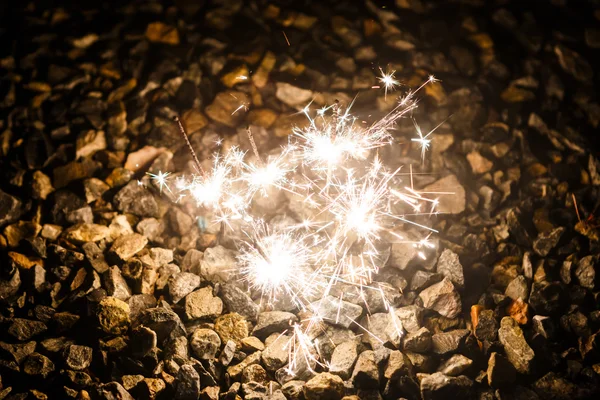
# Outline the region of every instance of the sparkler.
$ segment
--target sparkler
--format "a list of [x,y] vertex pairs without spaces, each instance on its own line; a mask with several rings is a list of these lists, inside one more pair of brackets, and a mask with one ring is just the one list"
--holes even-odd
[[[197,174],[178,179],[174,190],[169,185],[169,172],[150,175],[161,190],[178,191],[181,197],[190,196],[200,208],[215,215],[214,222],[229,226],[237,219],[246,238],[239,242],[238,268],[241,278],[251,290],[260,293],[261,302],[271,307],[281,298],[290,299],[299,309],[313,314],[308,320],[291,327],[291,337],[287,346],[289,353],[288,373],[294,374],[302,366],[311,369],[317,365],[326,368],[319,360],[318,347],[313,336],[307,333],[325,320],[316,306],[318,300],[330,296],[339,285],[349,288],[369,307],[366,300],[369,294],[380,296],[393,324],[395,335],[400,338],[403,331],[392,304],[387,298],[381,284],[374,283],[374,279],[382,264],[380,249],[385,237],[393,236],[416,247],[421,257],[425,257],[424,249],[434,247],[429,236],[436,232],[422,220],[436,213],[439,193],[423,192],[414,188],[411,166],[409,173],[410,183],[404,183],[399,169],[388,171],[378,154],[378,149],[393,144],[392,130],[399,119],[408,116],[416,107],[415,94],[427,84],[436,81],[431,76],[423,85],[401,98],[390,112],[372,125],[365,127],[350,112],[351,104],[344,110],[338,103],[312,112],[309,105],[302,110],[310,122],[306,128],[294,128],[289,142],[276,154],[261,157],[251,131],[247,132],[255,160],[248,161],[246,152],[234,146],[224,154],[214,154],[211,170],[205,171],[196,156],[180,121],[176,121],[196,164]],[[287,227],[271,226],[267,221],[270,216],[253,216],[251,205],[257,200],[281,192],[294,193],[289,199],[298,199],[315,211],[313,217]],[[430,136],[440,125],[425,135],[415,122],[417,137],[411,140],[420,145],[422,160],[431,142]],[[380,79],[386,94],[400,85],[393,72],[386,74],[382,70]],[[406,225],[425,233],[415,241],[406,239],[397,231]],[[371,335],[359,322],[352,320],[355,327]],[[243,103],[234,113],[247,106]]]

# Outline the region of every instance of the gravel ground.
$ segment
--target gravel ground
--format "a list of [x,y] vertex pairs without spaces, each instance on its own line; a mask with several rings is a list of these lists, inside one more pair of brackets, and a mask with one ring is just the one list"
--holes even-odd
[[[600,38],[600,2],[594,0],[511,1],[507,0],[286,1],[89,2],[72,7],[42,1],[0,6],[0,328],[0,399],[449,399],[592,399],[600,397],[600,304],[598,131],[600,108],[597,97]],[[374,299],[343,303],[361,325],[342,320],[322,324],[314,335],[324,365],[291,376],[284,371],[288,360],[285,336],[292,321],[303,321],[308,315],[284,303],[269,308],[234,275],[237,248],[200,224],[203,216],[189,203],[175,204],[155,187],[145,172],[192,172],[194,162],[172,118],[179,115],[199,158],[207,163],[219,144],[251,149],[245,131],[250,125],[261,153],[284,144],[293,127],[308,123],[297,111],[312,99],[315,106],[355,101],[354,113],[371,122],[387,112],[395,99],[374,88],[382,67],[407,87],[418,87],[431,73],[441,80],[419,92],[420,106],[414,116],[424,132],[439,126],[423,163],[411,120],[401,121],[393,134],[398,143],[382,157],[392,165],[418,165],[417,187],[455,192],[441,200],[439,215],[432,219],[436,246],[423,262],[411,245],[391,244],[389,261],[374,280],[385,286],[404,331],[401,338],[388,332],[390,314]],[[284,206],[287,216],[300,218]]]

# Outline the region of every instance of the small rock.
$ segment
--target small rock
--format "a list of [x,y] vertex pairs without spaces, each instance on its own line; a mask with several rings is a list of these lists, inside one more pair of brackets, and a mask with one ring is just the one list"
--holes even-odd
[[567,48],[563,44],[559,44],[554,47],[554,51],[558,58],[560,65],[565,72],[571,75],[580,82],[587,83],[593,79],[594,72],[592,66],[576,52]]
[[210,329],[199,328],[194,331],[190,339],[190,346],[196,357],[203,360],[213,360],[215,357],[221,345],[221,340],[216,332]]
[[405,350],[420,353],[428,352],[432,344],[432,334],[428,329],[423,327],[416,331],[408,334],[404,339],[403,344]]
[[533,351],[526,341],[521,329],[513,318],[509,317],[504,317],[501,322],[501,326],[498,332],[499,339],[503,346],[508,359],[513,365],[517,371],[523,374],[527,374],[531,372],[532,364],[534,357],[534,353]]
[[596,286],[596,270],[595,272],[596,256],[586,256],[581,259],[577,265],[575,272],[575,276],[582,287],[592,290],[594,290]]
[[37,321],[21,318],[11,318],[8,328],[6,332],[11,336],[20,341],[26,341],[37,335],[41,334],[47,330],[47,326],[43,322]]
[[51,183],[51,179],[41,171],[35,171],[33,175],[32,188],[32,198],[44,200],[48,197],[48,195],[54,191],[54,188]]
[[456,253],[449,249],[445,249],[440,256],[438,260],[437,267],[437,272],[441,274],[447,278],[455,285],[459,288],[463,288],[465,283],[464,278],[463,268],[460,262],[459,257]]
[[187,364],[181,366],[176,378],[175,391],[174,399],[179,400],[197,400],[200,395],[200,386],[201,388],[200,376],[192,366]]
[[387,365],[384,373],[384,377],[389,380],[396,380],[405,375],[413,376],[413,366],[410,360],[407,355],[399,351],[395,350],[390,352]]
[[235,253],[232,251],[227,249],[220,245],[206,249],[200,265],[202,278],[214,282],[220,282],[227,283],[231,277],[231,273],[236,265]]
[[265,337],[276,332],[281,332],[289,328],[291,324],[297,321],[297,317],[292,313],[280,311],[268,311],[259,314],[257,322],[251,334],[260,338]]
[[113,266],[108,269],[102,276],[104,286],[108,295],[123,301],[127,301],[131,297],[132,293],[127,283],[121,274],[121,270],[117,266]]
[[19,199],[0,190],[0,227],[8,224],[18,220],[21,215],[22,211],[22,203]]
[[180,336],[184,336],[186,333],[185,328],[179,317],[176,313],[169,309],[160,307],[146,309],[141,312],[137,321],[137,325],[143,325],[156,332],[158,343],[162,344],[165,340],[174,338]]
[[118,210],[124,213],[128,213],[136,215],[140,217],[158,217],[159,215],[158,205],[152,192],[140,185],[135,181],[131,181],[126,185],[113,197],[113,203]]
[[135,400],[125,389],[122,385],[117,382],[108,382],[110,383],[103,384],[97,387],[96,391],[99,399],[104,399],[127,400]]
[[[179,301],[187,296],[200,286],[201,278],[197,275],[192,273],[186,272],[180,272],[173,275],[169,278],[168,285],[169,293],[174,304],[178,303]],[[207,289],[211,290],[210,288]]]
[[346,381],[350,376],[353,370],[353,368],[358,356],[358,341],[353,339],[353,340],[346,341],[340,344],[334,349],[329,366],[329,372],[339,376]]
[[249,336],[240,340],[241,348],[242,351],[246,353],[251,353],[256,351],[260,351],[264,350],[265,346],[258,338],[253,336]]
[[422,325],[424,310],[423,308],[413,305],[409,306],[401,307],[395,310],[395,313],[402,325],[402,328],[408,332],[414,332],[420,329]]
[[148,25],[145,34],[146,37],[150,42],[161,43],[172,45],[178,45],[180,41],[178,31],[176,28],[165,24],[161,22],[154,22],[149,24]]
[[111,247],[110,252],[122,260],[125,261],[132,257],[139,252],[145,247],[149,240],[146,237],[139,234],[134,233],[132,234],[124,235],[115,240]]
[[524,276],[520,275],[514,279],[510,282],[505,291],[505,295],[515,300],[520,298],[525,301],[528,299],[529,291],[529,285],[527,280]]
[[83,223],[71,227],[65,231],[66,235],[66,239],[70,241],[78,244],[82,244],[88,242],[97,242],[102,240],[109,236],[109,228],[103,225]]
[[379,371],[375,360],[373,351],[368,350],[361,353],[358,358],[351,377],[355,387],[363,389],[375,389],[379,387]]
[[225,305],[229,310],[233,310],[236,312],[252,321],[255,321],[259,312],[259,307],[246,292],[231,284],[222,285],[219,293]]
[[473,364],[472,360],[466,357],[461,354],[455,354],[445,361],[441,363],[437,371],[449,376],[457,376],[461,375]]
[[291,107],[293,107],[307,104],[313,97],[313,92],[309,90],[302,89],[287,83],[279,82],[277,84],[276,97],[281,101]]
[[577,398],[578,388],[575,384],[554,372],[548,372],[547,374],[533,383],[533,387],[535,391],[540,397],[541,399],[568,400]]
[[471,332],[466,329],[460,329],[458,330],[454,330],[452,331],[439,333],[432,335],[432,351],[437,354],[443,355],[457,352]]
[[477,175],[483,174],[490,171],[493,167],[493,163],[489,160],[484,157],[477,151],[472,151],[466,156],[469,163],[471,167],[473,173]]
[[448,278],[444,278],[441,282],[437,283],[422,291],[419,296],[423,302],[423,306],[428,309],[431,309],[448,318],[454,318],[458,316],[462,307],[460,296],[452,283]]
[[70,369],[77,371],[83,370],[89,367],[92,361],[92,348],[87,346],[71,345],[66,347],[64,357],[66,366]]
[[265,340],[265,349],[262,353],[262,363],[267,371],[273,372],[287,364],[289,357],[289,349],[291,337],[275,333],[274,333]]
[[90,156],[99,151],[106,149],[107,144],[106,141],[104,131],[87,130],[87,132],[83,132],[77,137],[76,142],[76,159],[82,157],[86,157]]
[[229,313],[218,317],[215,321],[214,328],[223,342],[227,343],[230,340],[236,343],[240,347],[242,339],[247,338],[249,334],[248,324],[244,317],[236,313]]
[[441,195],[436,210],[441,213],[456,214],[462,213],[466,207],[466,194],[465,190],[455,175],[449,175],[423,188],[423,192],[449,192],[453,194],[449,195]]
[[520,325],[526,325],[529,321],[529,308],[528,304],[524,302],[521,298],[516,299],[518,300],[513,300],[506,308],[506,313],[510,316]]
[[205,108],[205,112],[208,117],[217,122],[229,127],[234,128],[245,118],[244,112],[241,108],[250,104],[250,100],[245,93],[238,91],[225,91],[217,94],[213,102]]
[[218,297],[213,296],[213,289],[210,287],[204,287],[186,296],[185,301],[185,314],[187,319],[190,320],[201,318],[214,318],[222,314],[223,308],[223,301]]
[[106,297],[100,301],[96,315],[101,329],[108,334],[119,335],[124,333],[128,330],[130,322],[129,312],[129,308],[128,304],[114,297]]
[[347,328],[356,321],[361,315],[363,311],[361,306],[347,302],[336,297],[330,295],[311,304],[312,309],[327,322]]
[[473,383],[470,379],[465,376],[453,377],[449,377],[439,372],[430,375],[424,376],[421,380],[420,386],[422,398],[425,400],[444,400],[449,397],[464,398],[471,398]]
[[476,327],[474,332],[476,337],[481,341],[486,340],[490,342],[497,340],[498,323],[495,317],[493,310],[484,310],[479,313],[477,322]]
[[344,391],[344,383],[340,377],[326,372],[318,374],[307,382],[306,383],[303,389],[304,397],[307,400],[339,400],[342,398]]
[[26,374],[32,376],[40,377],[45,379],[56,369],[52,361],[44,355],[35,352],[28,355],[25,359],[22,366],[22,371]]
[[512,364],[502,356],[495,352],[492,352],[488,361],[487,376],[489,387],[498,388],[513,383],[516,378],[516,373]]
[[90,242],[89,243],[85,243],[82,247],[83,250],[87,259],[97,273],[102,274],[106,272],[109,268],[108,264],[105,259],[104,255],[96,243]]
[[558,243],[562,235],[566,228],[560,227],[547,232],[540,233],[538,237],[533,241],[533,248],[535,252],[539,255],[543,257],[547,256],[550,252]]

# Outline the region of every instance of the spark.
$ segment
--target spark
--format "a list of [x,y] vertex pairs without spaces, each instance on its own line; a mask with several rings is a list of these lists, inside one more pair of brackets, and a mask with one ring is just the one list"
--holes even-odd
[[168,178],[171,173],[167,172],[163,173],[160,170],[158,174],[147,173],[152,179],[153,181],[157,183],[159,187],[159,190],[162,194],[163,188],[166,188],[170,193],[171,191],[167,183]]
[[283,30],[282,33],[285,39],[288,46],[292,46],[291,45],[285,32]]
[[400,83],[399,81],[394,78],[395,70],[390,73],[385,73],[384,74],[383,69],[380,68],[381,76],[377,79],[383,84],[384,88],[384,97],[387,98],[388,89],[389,91],[394,90]]

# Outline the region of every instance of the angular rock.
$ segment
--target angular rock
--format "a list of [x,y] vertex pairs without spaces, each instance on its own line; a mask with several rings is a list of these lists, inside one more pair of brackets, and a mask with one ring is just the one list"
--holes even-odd
[[489,387],[498,388],[513,383],[516,378],[516,373],[512,364],[502,356],[495,352],[492,352],[488,362],[487,376]]
[[210,329],[199,328],[193,332],[190,338],[190,346],[196,357],[202,360],[213,360],[215,357],[221,345],[221,340],[216,332]]
[[213,289],[210,287],[204,287],[186,296],[185,301],[185,314],[187,319],[190,320],[201,318],[214,318],[222,314],[223,308],[223,302],[219,297],[213,296]]
[[221,286],[219,294],[228,310],[236,312],[251,321],[255,321],[259,313],[259,307],[246,292],[231,284],[225,284]]
[[174,400],[197,400],[200,395],[200,386],[201,388],[200,376],[192,366],[187,364],[180,367],[176,379]]
[[420,329],[423,323],[423,319],[424,309],[420,307],[413,305],[402,307],[395,310],[395,313],[402,325],[402,328],[408,332],[414,332]]
[[310,304],[311,308],[322,318],[327,322],[347,328],[355,322],[361,315],[363,311],[361,306],[347,302],[336,297],[330,295]]
[[159,217],[159,212],[158,205],[152,192],[140,185],[135,181],[131,181],[117,193],[113,199],[113,203],[118,210],[124,213],[130,213],[142,217]]
[[505,291],[505,295],[515,300],[520,298],[524,301],[527,301],[529,294],[529,284],[527,280],[524,276],[520,275],[514,279],[510,282]]
[[226,343],[231,340],[239,346],[241,345],[241,340],[249,336],[249,330],[247,321],[240,314],[234,313],[229,313],[218,317],[215,321],[214,328],[223,342]]
[[339,400],[342,398],[344,391],[344,384],[341,378],[335,375],[325,372],[317,375],[305,383],[303,390],[305,400]]
[[262,363],[267,371],[273,372],[287,364],[289,357],[289,349],[291,337],[274,333],[266,339],[265,343],[266,347],[262,353]]
[[432,184],[427,186],[422,189],[425,192],[447,192],[454,193],[451,195],[443,195],[439,198],[439,202],[436,210],[441,213],[458,214],[462,213],[466,207],[466,194],[465,190],[455,175],[449,175],[437,181]]
[[168,285],[169,293],[174,304],[178,303],[181,300],[193,292],[196,288],[200,286],[201,279],[198,275],[191,273],[185,272],[181,272],[173,275],[169,278]]
[[419,353],[423,353],[427,352],[431,348],[432,342],[432,334],[427,328],[423,327],[416,331],[406,335],[403,342],[403,346],[405,350]]
[[267,311],[259,314],[257,322],[252,332],[252,335],[262,338],[276,332],[281,332],[289,328],[291,324],[297,321],[297,317],[292,313],[280,311]]
[[43,355],[35,352],[28,355],[25,359],[22,366],[22,371],[27,375],[36,377],[40,377],[46,379],[55,369],[54,363],[50,359]]
[[577,265],[575,272],[575,276],[582,287],[592,290],[594,290],[597,284],[596,277],[596,256],[586,256],[581,259]]
[[68,368],[76,371],[80,371],[85,369],[89,367],[92,361],[92,348],[87,346],[75,345],[71,345],[65,348],[64,353],[65,363]]
[[160,307],[146,309],[141,312],[137,321],[137,326],[142,325],[147,327],[156,333],[158,342],[161,346],[165,340],[181,336],[185,336],[186,333],[185,328],[179,317],[176,313],[169,309]]
[[457,352],[459,348],[464,342],[471,332],[466,329],[459,330],[461,329],[447,332],[437,333],[432,336],[432,351],[437,354],[444,355],[451,353]]
[[539,234],[537,238],[533,242],[533,248],[535,252],[539,255],[543,257],[547,256],[553,248],[557,245],[566,229],[562,227],[558,227],[548,232],[543,232]]
[[448,278],[444,278],[441,282],[437,283],[422,291],[419,296],[423,302],[423,307],[433,310],[448,318],[454,318],[458,316],[462,307],[460,296],[452,283]]
[[379,370],[375,361],[374,353],[370,350],[366,350],[360,354],[354,368],[351,379],[355,387],[363,389],[375,389],[379,387]]
[[11,195],[1,190],[0,191],[0,228],[19,219],[21,215],[22,211],[22,202],[18,198]]
[[449,376],[457,376],[461,375],[473,364],[473,360],[466,357],[461,354],[455,354],[445,361],[440,364],[437,371]]
[[46,331],[48,327],[43,322],[37,321],[21,318],[14,318],[10,320],[8,328],[6,332],[11,336],[20,341],[26,341]]
[[486,340],[490,342],[497,340],[497,333],[499,325],[492,310],[485,310],[480,312],[478,318],[476,326],[474,333],[477,338],[481,341]]
[[132,234],[124,235],[116,239],[111,247],[110,252],[121,260],[125,261],[132,257],[139,252],[145,247],[149,240],[146,237],[139,234],[134,233]]
[[100,327],[106,334],[119,335],[125,333],[129,328],[130,321],[128,304],[114,297],[106,297],[99,302],[96,316]]
[[458,255],[449,249],[445,249],[440,256],[437,263],[437,272],[441,274],[450,280],[453,284],[459,288],[463,288],[465,283],[464,278],[463,268],[460,262]]
[[132,293],[127,283],[121,274],[121,270],[117,266],[109,267],[109,270],[102,275],[104,286],[108,295],[123,301],[127,301],[131,297]]
[[276,98],[291,107],[300,106],[300,105],[304,106],[310,101],[313,96],[313,91],[307,90],[288,84],[289,83],[277,82]]
[[329,366],[329,372],[339,376],[344,380],[350,378],[353,368],[358,356],[358,341],[353,339],[340,344],[334,349]]
[[501,326],[498,332],[499,339],[503,346],[508,359],[513,365],[517,371],[523,374],[528,374],[531,372],[534,355],[533,351],[526,341],[521,329],[513,318],[509,317],[504,317],[501,321]]
[[200,265],[202,278],[214,282],[220,282],[227,283],[231,277],[231,273],[236,265],[235,253],[232,251],[227,249],[219,245],[214,247],[209,248],[204,252],[204,256]]
[[473,389],[473,382],[465,376],[453,377],[449,377],[439,372],[430,375],[424,376],[421,380],[420,386],[422,398],[425,400],[446,400],[450,397],[461,398],[471,398]]

